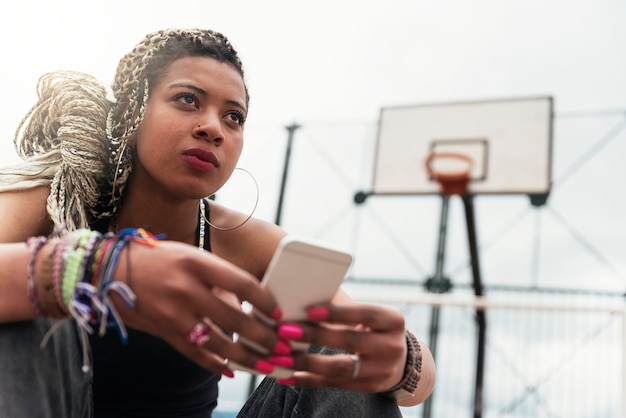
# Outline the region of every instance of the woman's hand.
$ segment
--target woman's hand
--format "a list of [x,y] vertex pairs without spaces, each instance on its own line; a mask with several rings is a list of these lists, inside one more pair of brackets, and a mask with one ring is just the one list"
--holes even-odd
[[282,338],[305,341],[317,345],[339,349],[347,353],[328,356],[301,354],[294,356],[294,369],[299,371],[293,375],[296,386],[319,387],[335,387],[364,392],[384,392],[399,382],[403,374],[407,350],[404,329],[404,318],[399,312],[379,306],[361,304],[331,305],[309,309],[309,319],[318,323],[281,324],[278,328],[278,335]]
[[[388,391],[402,380],[407,358],[407,348],[404,318],[399,312],[381,306],[364,304],[334,304],[309,308],[307,323],[282,323],[278,329],[278,337],[294,341],[305,341],[316,345],[337,348],[346,354],[324,355],[301,353],[293,355],[293,367],[296,371],[291,378],[280,381],[280,383],[304,387],[333,387],[371,393],[380,393]],[[399,403],[404,406],[416,405],[424,401],[432,392],[435,380],[434,360],[428,349],[422,342],[421,346],[422,362],[422,369],[420,381],[413,397]]]
[[204,367],[216,373],[230,374],[225,365],[226,358],[263,373],[271,373],[272,366],[260,355],[233,341],[229,334],[236,333],[272,352],[279,340],[274,330],[267,325],[242,311],[234,296],[242,301],[248,301],[267,316],[278,319],[276,302],[266,289],[262,288],[256,278],[245,271],[210,253],[199,251],[196,247],[171,241],[160,241],[153,247],[132,242],[121,255],[115,278],[128,284],[137,296],[135,310],[128,307],[117,297],[116,306],[126,325],[147,332],[163,339],[184,355]]

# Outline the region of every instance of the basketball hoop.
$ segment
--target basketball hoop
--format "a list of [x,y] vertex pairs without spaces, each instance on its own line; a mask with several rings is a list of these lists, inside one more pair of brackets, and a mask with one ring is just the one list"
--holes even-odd
[[471,172],[473,167],[473,160],[468,156],[464,154],[449,152],[442,152],[440,153],[430,153],[426,159],[425,165],[428,175],[439,183],[442,193],[446,195],[466,195]]

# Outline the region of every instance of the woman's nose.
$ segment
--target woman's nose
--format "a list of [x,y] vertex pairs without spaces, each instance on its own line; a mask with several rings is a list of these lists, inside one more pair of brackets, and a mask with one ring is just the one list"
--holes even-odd
[[192,132],[193,136],[196,138],[208,140],[218,144],[222,143],[224,139],[220,124],[211,120],[207,120],[205,123],[197,124],[194,128]]

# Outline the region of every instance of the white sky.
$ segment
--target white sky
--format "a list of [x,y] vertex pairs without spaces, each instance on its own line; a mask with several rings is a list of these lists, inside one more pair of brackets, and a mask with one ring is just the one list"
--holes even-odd
[[89,72],[109,84],[119,57],[150,31],[173,26],[214,28],[225,33],[240,51],[246,68],[252,97],[251,122],[263,123],[314,120],[375,119],[382,105],[541,94],[556,95],[558,111],[622,107],[626,104],[626,83],[621,81],[626,71],[626,29],[623,24],[626,13],[626,4],[621,0],[551,1],[444,0],[436,2],[413,0],[358,0],[305,2],[284,0],[223,2],[201,0],[184,2],[139,0],[83,1],[59,0],[50,2],[27,0],[18,2],[1,2],[0,11],[1,55],[3,59],[1,85],[7,99],[2,102],[2,137],[11,137],[15,123],[29,106],[37,77],[43,72],[55,69],[75,69]]

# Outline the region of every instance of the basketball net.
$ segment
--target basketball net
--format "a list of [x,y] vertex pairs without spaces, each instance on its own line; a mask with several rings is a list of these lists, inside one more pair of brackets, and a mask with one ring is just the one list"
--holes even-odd
[[438,182],[442,193],[447,196],[456,195],[466,195],[471,172],[473,167],[473,160],[468,156],[463,154],[450,152],[442,152],[440,153],[430,153],[425,162],[426,170],[429,176]]

